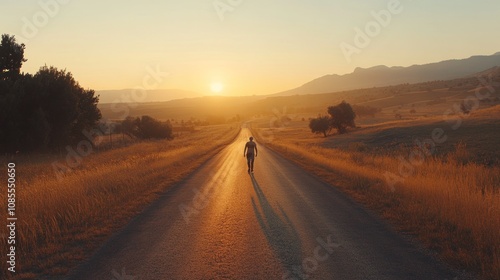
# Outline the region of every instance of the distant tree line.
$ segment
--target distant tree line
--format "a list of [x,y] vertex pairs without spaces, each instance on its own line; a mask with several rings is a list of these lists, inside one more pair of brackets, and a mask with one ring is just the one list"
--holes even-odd
[[170,140],[174,138],[172,127],[169,121],[165,122],[161,122],[151,117],[152,116],[144,116],[135,118],[131,117],[126,118],[121,124],[121,132],[131,137],[134,137],[142,139],[149,139],[153,138],[158,139],[168,139]]
[[21,73],[22,64],[27,61],[24,57],[25,45],[17,43],[14,37],[6,34],[1,36],[0,51],[0,152],[30,151],[44,149],[54,149],[77,142],[85,138],[83,131],[93,129],[101,118],[101,112],[97,107],[98,99],[94,90],[82,88],[69,72],[51,67],[43,66],[35,75]]
[[328,116],[319,116],[319,117],[310,119],[309,127],[313,133],[322,134],[326,137],[329,132],[333,129],[337,130],[339,134],[346,133],[348,126],[352,128],[356,127],[354,121],[356,117],[356,114],[350,104],[344,101],[339,104],[334,106],[327,107]]

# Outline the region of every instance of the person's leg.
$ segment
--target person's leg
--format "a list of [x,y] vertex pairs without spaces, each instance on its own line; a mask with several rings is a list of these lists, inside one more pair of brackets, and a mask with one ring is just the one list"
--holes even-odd
[[247,154],[247,160],[248,172],[250,172],[251,168],[250,170],[251,166],[251,159]]

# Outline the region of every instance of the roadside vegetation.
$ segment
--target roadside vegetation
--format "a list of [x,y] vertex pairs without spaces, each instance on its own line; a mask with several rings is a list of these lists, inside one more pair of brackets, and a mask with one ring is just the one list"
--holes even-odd
[[128,117],[120,123],[121,131],[125,135],[143,139],[168,139],[170,140],[174,138],[172,126],[169,121],[163,123],[149,116],[146,115],[139,118]]
[[328,107],[328,112],[329,116],[320,116],[316,118],[310,119],[309,126],[312,133],[320,134],[320,133],[327,137],[327,135],[332,129],[336,129],[339,134],[347,133],[347,127],[356,128],[355,122],[356,114],[350,104],[344,101],[342,101],[339,105],[333,106]]
[[43,150],[56,150],[70,144],[74,144],[86,139],[85,134],[95,128],[101,118],[101,112],[97,107],[98,99],[94,90],[82,88],[69,72],[52,67],[42,66],[38,72],[33,75],[28,73],[21,73],[22,64],[27,61],[24,57],[25,44],[17,44],[14,36],[2,34],[0,45],[0,153],[29,152]]
[[395,121],[354,130],[347,134],[336,134],[327,138],[314,136],[303,121],[291,122],[289,127],[269,131],[264,122],[259,126],[255,125],[256,135],[271,134],[275,135],[267,145],[334,186],[338,187],[355,199],[389,220],[401,232],[416,236],[429,248],[439,253],[444,259],[458,267],[479,273],[486,279],[500,279],[500,167],[495,159],[498,155],[496,139],[500,136],[495,127],[500,121],[500,105],[486,110],[474,112],[455,133],[462,133],[453,139],[451,132],[447,142],[437,146],[433,153],[428,153],[416,162],[408,160],[412,153],[424,148],[417,146],[414,142],[420,132],[427,135],[438,125],[445,127],[446,122],[436,122],[437,118],[415,121]]
[[[153,140],[140,142],[124,147],[91,154],[83,158],[80,164],[74,167],[60,179],[55,176],[52,164],[57,161],[61,162],[65,161],[65,157],[51,154],[29,155],[20,155],[13,157],[0,157],[0,164],[5,167],[8,162],[15,161],[17,168],[17,189],[19,225],[17,235],[19,245],[18,256],[18,279],[29,279],[66,274],[71,267],[83,260],[105,240],[171,186],[180,181],[233,140],[239,131],[239,125],[205,126],[188,133],[184,133],[172,140]],[[6,239],[1,237],[0,244],[1,248],[7,248]],[[0,192],[0,201],[6,201],[6,192]],[[0,181],[7,182],[6,174],[0,174]],[[3,274],[6,270],[6,263],[1,263],[0,268]],[[3,210],[0,215],[0,219],[6,220],[6,214]],[[5,275],[0,275],[1,280]]]

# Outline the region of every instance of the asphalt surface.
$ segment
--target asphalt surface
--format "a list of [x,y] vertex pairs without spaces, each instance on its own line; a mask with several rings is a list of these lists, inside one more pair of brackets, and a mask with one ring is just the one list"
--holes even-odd
[[261,145],[255,163],[255,174],[248,174],[243,150],[250,133],[245,127],[235,141],[182,182],[171,188],[123,229],[115,235],[87,261],[74,270],[68,279],[138,280],[143,279],[426,279],[455,279],[457,275],[393,231],[382,221],[335,189]]

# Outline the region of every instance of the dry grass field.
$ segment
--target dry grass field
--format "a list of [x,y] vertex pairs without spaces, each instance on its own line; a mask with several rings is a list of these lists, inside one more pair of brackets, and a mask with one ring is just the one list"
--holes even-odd
[[[59,180],[55,175],[52,165],[53,161],[64,162],[64,157],[48,155],[19,156],[13,159],[2,157],[0,161],[3,167],[13,160],[17,166],[17,190],[16,194],[18,206],[17,251],[18,267],[24,274],[18,274],[16,279],[32,279],[40,275],[63,275],[74,265],[85,258],[108,237],[154,200],[169,187],[181,180],[227,144],[232,141],[239,131],[239,125],[224,125],[200,128],[191,133],[183,134],[172,141],[146,141],[115,149],[92,154],[84,158],[80,164]],[[1,248],[7,248],[6,239],[1,237],[0,244]],[[6,192],[1,192],[0,201],[6,201]],[[3,262],[0,266],[2,273],[8,270]],[[6,213],[2,210],[0,218],[6,221]],[[0,180],[6,182],[6,174],[1,173]],[[0,235],[7,234],[4,226]]]
[[[255,116],[252,126],[258,139],[333,185],[338,186],[358,200],[393,221],[400,231],[416,235],[428,246],[456,265],[481,272],[486,277],[500,278],[500,194],[500,152],[498,148],[500,113],[500,106],[487,109],[493,103],[483,104],[469,116],[453,116],[446,122],[442,113],[472,94],[477,84],[476,78],[447,81],[411,85],[405,85],[312,95],[228,98],[224,97],[207,97],[166,102],[138,104],[131,112],[135,116],[149,114],[177,125],[188,120],[208,120],[211,116],[243,119]],[[64,164],[66,154],[17,155],[13,158],[0,157],[0,164],[5,167],[10,160],[17,164],[17,209],[18,268],[24,274],[17,274],[17,279],[31,279],[43,275],[63,275],[91,252],[167,189],[184,178],[233,139],[239,130],[239,124],[233,124],[198,128],[194,131],[174,129],[176,137],[173,141],[138,141],[122,135],[103,136],[94,153],[85,157],[60,179],[53,170],[53,162]],[[358,127],[346,135],[332,135],[326,138],[311,133],[308,128],[308,119],[326,111],[326,106],[335,104],[344,99],[352,104],[375,107],[381,110],[376,116],[357,120]],[[426,151],[425,141],[432,138],[434,129],[441,129],[447,138]],[[100,104],[104,117],[116,120],[109,104]],[[266,114],[279,123],[277,128],[269,128],[271,121]],[[7,249],[6,238],[0,238],[0,246]],[[1,172],[0,180],[6,182],[7,173]],[[5,192],[0,194],[0,200],[7,201]],[[0,237],[8,234],[5,228],[0,231]],[[6,220],[6,213],[0,211],[0,218]],[[6,272],[6,263],[1,263],[0,269]],[[291,121],[285,119],[291,113]]]
[[[311,133],[301,116],[283,127],[270,129],[268,120],[254,121],[253,129],[259,140],[280,153],[331,184],[337,186],[360,202],[389,219],[399,231],[415,236],[449,262],[459,267],[478,272],[486,279],[500,279],[500,172],[498,142],[500,135],[500,105],[487,109],[475,111],[469,117],[462,116],[460,126],[455,130],[450,127],[456,124],[457,119],[451,122],[444,121],[442,117],[416,118],[412,120],[392,121],[362,126],[344,135],[331,135],[326,138]],[[417,144],[427,139],[432,139],[432,133],[436,128],[444,131],[447,141],[430,146]]]

